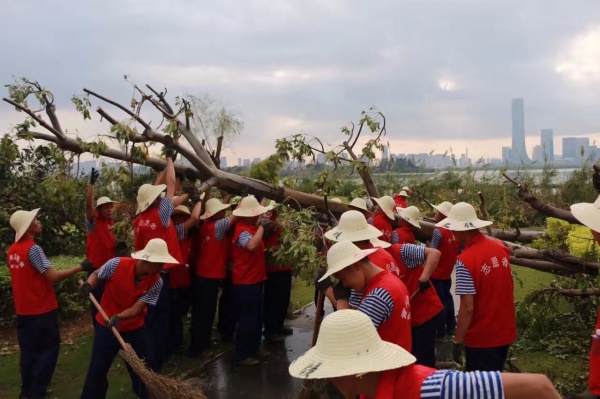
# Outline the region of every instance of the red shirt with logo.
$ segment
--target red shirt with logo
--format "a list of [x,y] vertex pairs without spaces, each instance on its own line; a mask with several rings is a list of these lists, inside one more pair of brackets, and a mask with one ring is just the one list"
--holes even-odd
[[[179,243],[174,223],[171,221],[168,227],[164,227],[159,212],[158,206],[152,205],[137,216],[133,223],[134,227],[134,247],[136,251],[143,250],[148,242],[152,239],[157,238],[163,239],[167,244],[170,255],[176,259],[179,264],[185,264],[181,254]],[[167,269],[175,265],[165,264],[163,268]]]
[[407,200],[404,198],[398,195],[396,195],[394,199],[396,206],[403,208],[406,208],[408,205]]
[[451,231],[441,227],[438,227],[442,237],[439,247],[437,249],[442,253],[437,267],[431,277],[432,279],[441,280],[446,280],[450,279],[458,255],[460,250],[460,243],[455,238]]
[[380,240],[388,242],[392,242],[391,241],[393,234],[392,228],[391,221],[385,214],[381,213],[379,214],[375,214],[372,219],[373,223],[372,222],[373,226],[380,230],[384,236],[379,237]]
[[8,266],[11,277],[11,283],[16,313],[17,315],[26,316],[44,314],[57,309],[58,305],[52,284],[48,279],[31,265],[29,259],[29,251],[35,243],[32,239],[26,238],[22,238],[19,242],[13,243],[9,248],[7,254]]
[[480,233],[466,244],[462,253],[457,257],[465,266],[472,278],[475,289],[474,302],[474,310],[471,322],[465,338],[466,347],[485,348],[504,346],[513,343],[517,338],[513,289],[513,282],[510,264],[510,250],[500,242],[489,238]]
[[198,237],[199,255],[196,270],[196,275],[205,278],[209,278],[222,279],[226,278],[226,266],[229,258],[231,245],[231,236],[226,232],[221,240],[217,239],[215,224],[221,219],[205,221],[201,227]]
[[391,254],[384,249],[379,247],[376,252],[374,252],[367,257],[369,261],[380,268],[389,272],[398,277],[400,276],[399,269],[394,259]]
[[114,234],[109,230],[114,224],[113,219],[106,219],[99,216],[96,216],[94,220],[94,225],[92,233],[88,229],[86,236],[86,258],[93,263],[94,269],[98,269],[108,261],[116,256],[116,244]]
[[374,399],[392,399],[396,398],[409,399],[420,399],[422,386],[426,379],[436,372],[436,369],[431,368],[424,366],[415,364],[404,367],[381,372]]
[[395,229],[395,231],[398,236],[398,243],[401,244],[405,243],[414,244],[416,243],[416,240],[413,229],[411,226],[402,226]]
[[231,247],[231,255],[233,263],[232,280],[232,284],[245,285],[254,284],[266,280],[265,251],[264,242],[261,241],[258,247],[255,251],[249,251],[243,248],[238,245],[238,240],[243,231],[249,232],[253,237],[257,232],[258,226],[254,224],[247,223],[244,219],[240,219],[235,225]]

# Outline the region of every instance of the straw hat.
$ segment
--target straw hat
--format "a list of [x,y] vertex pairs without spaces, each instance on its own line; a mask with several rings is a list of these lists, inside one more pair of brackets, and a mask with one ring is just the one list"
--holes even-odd
[[364,211],[370,212],[367,206],[367,203],[365,199],[361,198],[354,198],[349,204],[348,206],[351,207],[363,210]]
[[339,203],[343,203],[343,201],[339,198],[333,198],[329,201]]
[[337,226],[324,234],[326,238],[332,241],[361,241],[379,237],[383,234],[381,231],[368,223],[363,214],[358,211],[350,210],[343,213],[340,218]]
[[191,215],[191,213],[188,207],[184,205],[180,205],[176,207],[175,206],[173,213],[173,215],[178,214],[182,214]]
[[138,205],[136,213],[140,213],[146,210],[159,196],[167,187],[165,184],[156,185],[148,184],[143,184],[138,190],[137,201],[137,205]]
[[23,236],[28,229],[35,218],[40,209],[41,208],[36,208],[35,210],[29,211],[20,210],[13,213],[10,218],[10,224],[16,232],[15,237],[15,242],[18,242]]
[[371,244],[375,247],[379,247],[385,249],[391,247],[391,244],[388,242],[374,238],[375,239],[370,239]]
[[464,231],[483,228],[492,224],[494,222],[481,220],[477,216],[475,210],[472,205],[464,202],[460,202],[454,205],[453,205],[446,219],[439,222],[434,226],[438,227],[442,227],[452,231]]
[[199,219],[204,220],[231,206],[231,204],[226,204],[222,203],[219,199],[214,198],[210,198],[205,205],[205,210],[204,214]]
[[370,318],[360,311],[347,309],[337,311],[323,319],[316,345],[292,363],[289,367],[289,373],[295,377],[305,379],[319,379],[339,377],[395,369],[413,364],[417,360],[414,356],[399,346],[382,340],[376,330]]
[[418,228],[421,228],[419,221],[420,217],[420,213],[419,209],[415,206],[410,206],[406,208],[397,208],[400,217],[412,225]]
[[445,201],[437,205],[432,205],[434,209],[441,213],[445,216],[448,216],[449,213],[453,205],[453,204],[447,201]]
[[574,217],[580,222],[584,225],[597,232],[600,232],[600,195],[594,203],[580,203],[571,205],[570,209]]
[[403,187],[403,190],[400,191],[398,195],[404,197],[410,197]]
[[261,206],[253,195],[249,195],[243,198],[241,202],[238,206],[233,212],[234,216],[245,217],[251,217],[258,216],[267,212],[268,211],[267,207]]
[[407,192],[410,192],[410,188],[406,186],[404,186],[400,189],[405,191]]
[[350,241],[342,241],[334,244],[327,252],[327,271],[318,281],[322,281],[329,276],[340,271],[366,257],[372,253],[377,251],[379,249],[375,248],[362,250]]
[[118,204],[118,201],[114,201],[109,198],[105,196],[98,198],[96,206],[96,208],[102,205],[109,203],[113,204],[113,206],[116,204]]
[[270,200],[270,201],[266,208],[267,208],[267,211],[270,211],[281,205],[282,204],[280,204],[273,200]]
[[395,202],[390,196],[383,196],[379,198],[372,198],[379,206],[386,215],[392,220],[394,220],[394,216]]
[[148,242],[143,250],[134,252],[130,256],[135,259],[144,260],[153,263],[167,263],[178,264],[179,262],[173,257],[169,253],[167,245],[165,241],[159,238],[155,238],[148,241]]

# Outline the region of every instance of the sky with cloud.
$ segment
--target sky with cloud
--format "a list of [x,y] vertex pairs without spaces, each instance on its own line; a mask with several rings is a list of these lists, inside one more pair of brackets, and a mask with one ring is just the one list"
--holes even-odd
[[[55,93],[62,124],[72,133],[88,139],[107,132],[109,127],[95,116],[93,122],[83,123],[69,100],[87,87],[128,105],[133,87],[122,79],[125,73],[136,83],[168,88],[171,95],[210,94],[238,113],[245,124],[244,132],[227,152],[229,159],[263,157],[273,152],[275,139],[303,131],[331,143],[341,143],[340,127],[360,118],[360,112],[374,106],[387,116],[387,137],[393,153],[441,152],[451,149],[458,154],[468,147],[470,156],[501,157],[501,145],[510,145],[511,98],[524,97],[528,152],[538,142],[541,128],[554,128],[557,153],[561,147],[559,136],[588,135],[600,145],[600,5],[597,0],[558,1],[546,0],[347,1],[331,0],[279,1],[255,0],[236,1],[146,0],[87,2],[68,0],[58,2],[3,0],[0,15],[0,77],[4,84],[12,82],[12,76],[25,76],[37,80]],[[22,117],[5,104],[0,106],[0,131],[6,131]],[[159,115],[147,117],[158,123]]]

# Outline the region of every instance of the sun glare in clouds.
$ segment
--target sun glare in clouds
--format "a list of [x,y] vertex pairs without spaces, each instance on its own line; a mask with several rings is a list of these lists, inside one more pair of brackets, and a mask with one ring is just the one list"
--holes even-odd
[[440,79],[438,82],[438,87],[443,91],[451,91],[455,89],[456,87],[456,85],[452,80],[448,79]]
[[556,66],[556,71],[561,74],[574,81],[585,82],[600,81],[600,27],[596,27],[576,37],[569,45],[567,54],[560,58]]

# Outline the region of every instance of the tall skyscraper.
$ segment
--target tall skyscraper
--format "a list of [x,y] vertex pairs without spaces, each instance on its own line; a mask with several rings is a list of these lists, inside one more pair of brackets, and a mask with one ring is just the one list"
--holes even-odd
[[389,157],[389,151],[388,146],[383,146],[382,156],[382,160],[387,160]]
[[223,157],[220,157],[220,166],[223,170],[224,169],[228,167],[227,162],[227,158],[225,156],[221,156]]
[[512,149],[513,153],[516,158],[513,162],[529,164],[530,161],[526,151],[525,142],[524,113],[524,106],[522,98],[512,99]]
[[553,135],[553,129],[542,129],[541,132],[542,162],[546,163],[550,163],[554,162],[554,158]]
[[541,145],[535,145],[533,148],[532,157],[532,161],[536,162],[538,164],[543,164],[544,160],[543,149]]
[[577,162],[581,162],[583,157],[581,152],[583,147],[584,152],[587,153],[589,152],[589,137],[563,137],[563,159],[571,159]]
[[511,159],[511,151],[512,153],[511,147],[503,146],[502,149],[502,161],[505,165],[506,164],[510,163]]

